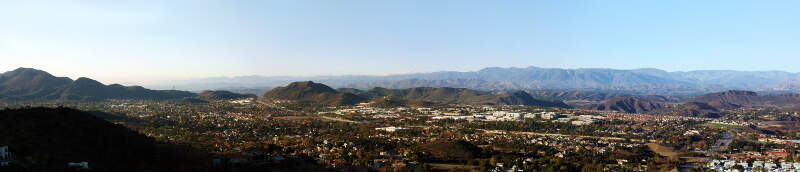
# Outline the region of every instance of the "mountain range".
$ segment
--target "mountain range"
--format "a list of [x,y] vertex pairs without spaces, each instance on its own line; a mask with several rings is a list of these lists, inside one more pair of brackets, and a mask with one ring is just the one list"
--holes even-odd
[[396,103],[402,104],[412,102],[420,104],[461,104],[506,105],[529,105],[563,107],[567,107],[567,105],[559,101],[547,101],[535,99],[528,94],[522,91],[508,92],[498,92],[494,93],[460,88],[441,87],[437,88],[429,87],[421,87],[405,89],[389,89],[377,87],[367,90],[363,90],[348,88],[342,88],[337,90],[323,84],[310,81],[294,82],[282,87],[277,87],[261,96],[269,100],[302,101],[325,105],[350,105],[369,102]]
[[106,85],[94,80],[83,77],[74,80],[64,77],[56,77],[44,71],[28,68],[18,68],[18,69],[0,74],[0,100],[11,101],[40,100],[67,100],[90,101],[109,99],[154,99],[158,100],[167,99],[174,99],[195,96],[195,94],[187,91],[167,90],[152,90],[144,88],[140,86],[123,86],[118,84]]
[[[800,90],[800,74],[778,71],[753,71],[707,70],[669,72],[657,69],[639,69],[627,70],[592,68],[570,69],[530,67],[522,68],[507,68],[491,67],[476,71],[462,72],[449,71],[425,73],[403,74],[381,76],[367,75],[322,76],[310,77],[273,77],[255,76],[206,78],[177,81],[171,81],[159,84],[163,87],[175,86],[182,87],[196,87],[207,85],[222,87],[246,87],[254,85],[271,87],[283,85],[300,80],[313,80],[337,88],[349,88],[368,89],[376,87],[399,89],[419,87],[453,87],[487,91],[496,90],[564,90],[597,91],[644,95],[698,95],[711,92],[718,92],[728,90],[751,90],[761,92],[796,92]],[[206,89],[218,89],[216,88],[202,88]]]
[[596,110],[611,110],[632,113],[657,113],[672,114],[690,116],[716,117],[720,115],[721,110],[743,107],[770,107],[784,109],[800,106],[800,94],[793,93],[781,94],[760,94],[751,91],[729,90],[729,91],[710,93],[697,96],[678,102],[668,97],[662,96],[618,96],[607,99],[599,103],[586,106],[584,108]]
[[138,86],[125,86],[118,84],[105,85],[95,80],[84,77],[80,77],[75,80],[65,77],[56,77],[44,71],[30,68],[18,68],[18,69],[0,74],[0,100],[5,101],[53,100],[88,101],[97,101],[109,99],[128,99],[151,100],[176,100],[186,98],[215,99],[233,99],[253,97],[258,97],[253,94],[241,94],[223,90],[213,91],[203,91],[198,94],[186,91],[172,90],[153,90]]

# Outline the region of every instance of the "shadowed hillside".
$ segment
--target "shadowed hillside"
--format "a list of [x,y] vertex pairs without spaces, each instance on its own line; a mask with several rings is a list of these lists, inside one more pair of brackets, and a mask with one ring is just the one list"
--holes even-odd
[[256,95],[248,94],[243,94],[235,93],[228,91],[220,91],[222,90],[215,91],[211,91],[207,90],[207,91],[200,92],[197,97],[208,99],[236,99],[249,98],[256,97]]
[[128,129],[120,125],[113,124],[86,112],[64,108],[33,108],[29,109],[4,110],[0,111],[0,139],[0,145],[7,145],[21,159],[25,157],[30,157],[32,161],[22,160],[18,163],[30,171],[64,171],[68,162],[89,162],[89,167],[94,171],[207,171],[206,165],[208,161],[205,154],[192,148],[156,142],[155,140]]
[[653,100],[632,96],[617,96],[619,97],[614,97],[597,104],[592,105],[586,108],[594,110],[610,110],[631,113],[643,113],[664,108],[666,103],[662,101]]

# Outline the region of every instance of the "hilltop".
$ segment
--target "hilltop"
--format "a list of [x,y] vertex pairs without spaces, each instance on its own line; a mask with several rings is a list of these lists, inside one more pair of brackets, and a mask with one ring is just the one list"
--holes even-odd
[[264,94],[262,97],[266,99],[277,100],[302,101],[325,105],[353,105],[367,100],[366,98],[350,93],[341,93],[323,84],[315,83],[311,81],[307,81],[303,82],[294,82],[284,87],[277,87]]

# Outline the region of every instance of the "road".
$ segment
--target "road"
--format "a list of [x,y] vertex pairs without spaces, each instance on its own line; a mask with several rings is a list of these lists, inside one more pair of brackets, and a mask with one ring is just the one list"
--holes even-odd
[[709,156],[710,156],[718,152],[722,152],[727,151],[728,145],[732,142],[733,138],[733,133],[726,131],[720,139],[718,139],[716,143],[712,147],[710,153],[709,151]]

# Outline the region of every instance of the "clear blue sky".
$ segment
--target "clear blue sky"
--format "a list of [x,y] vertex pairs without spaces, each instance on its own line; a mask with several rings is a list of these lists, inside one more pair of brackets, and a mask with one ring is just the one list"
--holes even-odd
[[255,75],[293,75],[384,74],[449,70],[470,71],[488,67],[524,67],[529,66],[575,68],[595,67],[625,69],[642,68],[657,68],[673,71],[708,69],[800,71],[800,1],[677,1],[562,1],[469,1],[463,0],[343,1],[194,1],[156,1],[133,0],[129,1],[84,1],[77,2],[37,1],[0,1],[0,70],[7,71],[21,66],[38,68],[62,76],[87,76],[104,82],[141,83],[155,80],[218,76]]

